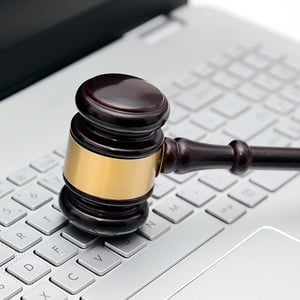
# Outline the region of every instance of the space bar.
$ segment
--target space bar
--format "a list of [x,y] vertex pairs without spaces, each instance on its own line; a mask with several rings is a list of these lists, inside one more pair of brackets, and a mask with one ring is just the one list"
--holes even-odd
[[183,224],[167,234],[158,241],[151,245],[133,259],[122,265],[112,273],[110,277],[106,278],[88,292],[81,298],[82,300],[109,299],[125,299],[130,297],[170,268],[186,256],[209,240],[223,230],[223,225],[217,220],[203,213],[200,213],[189,218]]

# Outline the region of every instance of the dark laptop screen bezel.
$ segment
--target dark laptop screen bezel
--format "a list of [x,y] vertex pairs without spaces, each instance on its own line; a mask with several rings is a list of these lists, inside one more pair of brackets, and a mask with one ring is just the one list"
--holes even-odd
[[175,8],[187,2],[186,0],[87,0],[83,1],[63,0],[5,0],[0,2],[0,100],[5,97],[38,80],[120,37],[126,32],[149,19],[161,14],[167,14]]

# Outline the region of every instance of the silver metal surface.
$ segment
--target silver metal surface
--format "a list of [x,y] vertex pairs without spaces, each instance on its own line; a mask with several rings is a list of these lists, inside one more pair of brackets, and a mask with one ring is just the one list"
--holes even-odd
[[[127,298],[143,287],[148,283],[166,271],[186,256],[192,251],[205,243],[223,230],[222,224],[208,215],[198,214],[186,220],[185,228],[180,226],[175,229],[163,237],[150,247],[146,249],[138,255],[129,264],[122,264],[115,271],[114,276],[109,277],[97,284],[90,291],[83,295],[83,300],[92,300],[97,299],[97,295],[101,294],[104,299],[122,299]],[[160,259],[158,259],[142,272],[138,271],[145,262],[148,262],[158,255]],[[184,237],[182,242],[178,242],[178,236]],[[123,280],[126,276],[131,284]],[[117,281],[118,283],[118,289],[114,288]],[[191,232],[187,236],[184,232]]]
[[[55,174],[44,174],[48,180],[43,180],[43,174],[32,180],[36,183],[38,181],[52,192],[54,198],[42,206],[52,208],[52,204],[57,203],[57,194],[63,182],[60,176],[65,146],[56,147],[65,144],[69,129],[70,119],[75,114],[74,95],[77,88],[84,80],[100,73],[111,72],[129,73],[144,78],[160,88],[174,104],[176,100],[180,107],[191,116],[196,112],[186,104],[188,100],[184,95],[184,90],[171,82],[190,72],[198,77],[200,82],[208,82],[214,88],[218,88],[221,94],[226,94],[229,90],[216,85],[209,79],[221,70],[209,60],[213,59],[221,64],[220,55],[226,54],[234,60],[220,69],[226,73],[231,63],[238,61],[244,64],[243,55],[249,51],[253,54],[257,52],[269,61],[267,69],[253,66],[246,64],[257,73],[265,72],[282,81],[284,85],[278,93],[286,100],[297,108],[299,101],[298,97],[300,64],[298,44],[233,17],[209,8],[194,9],[187,6],[172,13],[171,16],[179,19],[184,25],[164,38],[150,45],[134,31],[101,50],[93,53],[83,59],[14,95],[0,103],[0,117],[1,155],[0,179],[5,182],[8,175],[55,149],[55,154],[60,161],[60,166]],[[226,225],[226,230],[195,250],[193,241],[205,224],[194,223],[180,230],[181,225],[188,225],[193,215],[178,224],[169,224],[172,228],[153,241],[147,240],[147,246],[128,259],[120,257],[123,262],[102,277],[97,275],[78,265],[76,260],[90,249],[78,248],[79,256],[74,256],[62,268],[71,264],[79,267],[96,280],[90,286],[74,295],[64,291],[64,288],[55,287],[71,300],[77,299],[86,293],[91,300],[97,300],[100,294],[98,286],[110,283],[104,291],[113,295],[116,281],[129,286],[130,278],[142,274],[141,267],[145,273],[145,278],[137,278],[136,288],[131,289],[131,299],[165,299],[214,262],[260,226],[268,224],[280,228],[296,237],[300,237],[300,229],[299,216],[300,212],[298,195],[300,179],[296,177],[286,182],[274,193],[268,193],[268,197],[236,222],[231,225]],[[238,79],[242,83],[235,91],[251,104],[270,112],[263,104],[270,92],[230,72],[231,76]],[[292,140],[278,132],[270,134],[273,123],[267,128],[260,128],[253,133],[253,138],[258,139],[268,131],[266,143],[278,138],[284,142],[289,141],[294,145],[299,145],[299,139]],[[225,134],[222,125],[211,131],[196,125],[206,133],[201,140],[220,141],[226,143],[233,138]],[[165,197],[161,192],[152,202],[151,209],[166,197],[173,196],[188,182],[178,183],[165,177],[161,177],[172,184],[172,188],[166,191]],[[275,66],[283,64],[294,70],[295,76],[290,83],[271,72]],[[17,295],[16,299],[60,271],[59,267],[32,285],[22,285],[23,291]],[[296,111],[285,115],[275,112],[274,119],[291,118],[296,121]],[[5,270],[10,264],[22,258],[22,254],[15,252],[15,259],[4,264],[1,271],[6,277]],[[60,229],[49,237],[41,233],[44,241],[60,235],[63,229]],[[209,109],[210,103],[203,101],[198,110]],[[205,211],[210,202],[199,208],[194,208],[197,213]],[[237,181],[248,183],[251,173]],[[165,253],[166,264],[155,259]],[[206,283],[208,288],[215,288],[215,280]],[[12,230],[0,227],[1,236]],[[21,220],[11,226],[12,229],[20,223],[24,227],[28,226]],[[172,127],[170,122],[165,125],[167,135]],[[218,298],[222,298],[222,290],[215,289]],[[120,294],[122,300],[126,293],[121,285]],[[187,244],[181,242],[180,236],[188,239]],[[28,210],[28,219],[36,212]],[[25,252],[34,255],[32,247]],[[177,247],[184,247],[184,251],[177,252]],[[227,194],[235,187],[228,186]],[[223,194],[218,193],[211,203]],[[19,187],[11,184],[15,190],[19,192]],[[170,247],[177,253],[175,259]],[[251,282],[251,276],[247,275],[247,281]],[[179,118],[178,123],[187,119]],[[97,287],[94,294],[92,287]],[[30,132],[30,135],[19,133]],[[8,197],[13,194],[9,190]]]
[[[202,297],[209,300],[217,299],[222,291],[222,299],[226,300],[233,299],[243,299],[247,300],[254,299],[298,299],[300,289],[296,274],[299,273],[300,266],[299,261],[300,246],[299,241],[275,229],[265,228],[252,235],[237,247],[233,249],[217,262],[201,274],[193,281],[178,293],[172,297],[168,298],[173,300],[188,299],[194,300]],[[250,283],[245,273],[252,274]],[[216,285],[213,290],[210,284],[213,280]]]

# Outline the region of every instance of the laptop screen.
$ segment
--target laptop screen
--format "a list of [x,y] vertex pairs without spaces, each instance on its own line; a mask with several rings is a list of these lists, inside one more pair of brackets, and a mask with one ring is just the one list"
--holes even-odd
[[147,20],[161,14],[166,14],[176,7],[186,2],[186,0],[90,0],[81,1],[65,0],[27,0],[23,1],[15,0],[2,0],[0,4],[0,64],[1,68],[0,89],[0,100],[5,97],[79,58],[118,38],[127,31]]

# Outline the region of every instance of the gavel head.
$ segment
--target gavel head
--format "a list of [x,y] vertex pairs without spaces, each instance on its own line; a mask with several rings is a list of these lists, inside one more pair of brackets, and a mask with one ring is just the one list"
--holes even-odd
[[162,155],[164,148],[164,136],[161,128],[167,119],[169,112],[169,106],[166,97],[155,87],[142,79],[127,75],[117,74],[105,74],[89,79],[80,86],[76,94],[76,104],[79,112],[72,118],[69,139],[63,174],[66,183],[60,194],[59,203],[63,213],[75,226],[93,234],[108,236],[122,235],[136,230],[140,225],[144,223],[148,215],[148,205],[147,200],[152,192],[155,178],[160,171]]

